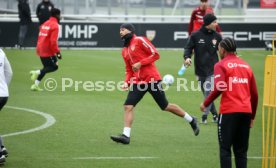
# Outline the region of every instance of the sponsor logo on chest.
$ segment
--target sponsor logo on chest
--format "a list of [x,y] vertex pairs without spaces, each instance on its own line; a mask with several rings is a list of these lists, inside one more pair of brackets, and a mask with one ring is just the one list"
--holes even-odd
[[203,44],[205,43],[205,40],[203,39],[201,39],[197,42]]
[[248,78],[243,78],[234,76],[233,78],[232,76],[232,83],[237,84],[235,83],[246,84],[248,83]]

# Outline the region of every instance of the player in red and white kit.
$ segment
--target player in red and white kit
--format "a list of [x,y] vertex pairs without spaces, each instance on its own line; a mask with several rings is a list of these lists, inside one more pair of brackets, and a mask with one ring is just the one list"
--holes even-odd
[[200,107],[202,111],[221,94],[220,111],[218,123],[218,135],[220,151],[220,163],[222,168],[231,168],[231,149],[232,147],[235,157],[235,163],[237,168],[247,168],[247,156],[250,126],[252,128],[257,108],[258,100],[258,94],[255,80],[253,72],[250,66],[236,55],[236,44],[234,40],[230,38],[226,38],[219,43],[219,50],[221,61],[215,64],[214,71],[214,89],[201,105]]
[[30,71],[31,77],[31,81],[32,79],[35,83],[31,86],[31,90],[36,91],[43,91],[41,90],[43,89],[39,88],[39,84],[43,77],[48,73],[56,71],[58,68],[58,63],[57,58],[60,59],[62,58],[60,52],[60,50],[58,46],[58,38],[59,28],[60,14],[60,10],[56,8],[51,9],[51,17],[45,22],[40,26],[40,29],[37,44],[36,50],[37,54],[40,58],[43,65],[43,69]]
[[149,40],[144,37],[139,37],[134,34],[135,29],[132,24],[122,24],[120,28],[120,35],[124,42],[124,47],[122,51],[122,55],[125,62],[126,70],[126,74],[125,83],[123,87],[125,89],[129,89],[128,95],[126,100],[124,104],[124,125],[123,134],[116,136],[111,136],[111,139],[116,142],[124,144],[130,144],[130,136],[131,128],[133,120],[134,112],[134,108],[148,91],[162,110],[170,112],[184,119],[190,123],[196,137],[199,133],[199,129],[197,125],[197,120],[186,112],[176,104],[169,103],[162,88],[161,81],[161,77],[154,63],[160,56],[156,49]]
[[[201,3],[200,6],[196,7],[193,11],[191,15],[190,21],[189,25],[188,30],[189,35],[191,35],[191,33],[196,31],[200,29],[203,24],[203,17],[207,14],[214,14],[212,7],[208,5],[208,0],[200,0]],[[217,25],[216,31],[220,33],[221,31],[220,27],[218,26]]]

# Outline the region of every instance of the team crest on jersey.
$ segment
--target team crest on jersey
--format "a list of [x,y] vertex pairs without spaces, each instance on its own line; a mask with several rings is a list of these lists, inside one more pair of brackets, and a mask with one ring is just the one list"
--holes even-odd
[[212,42],[214,46],[217,44],[217,40],[215,39],[213,39]]
[[135,45],[133,45],[129,48],[133,51],[135,50]]
[[146,37],[149,38],[147,39],[151,41],[155,38],[156,34],[156,31],[154,30],[147,30],[146,33]]

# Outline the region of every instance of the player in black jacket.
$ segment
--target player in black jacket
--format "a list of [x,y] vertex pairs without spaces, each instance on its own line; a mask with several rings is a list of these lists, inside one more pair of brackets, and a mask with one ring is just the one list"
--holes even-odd
[[39,20],[40,25],[41,25],[50,18],[51,15],[51,11],[54,7],[53,3],[49,0],[42,0],[42,2],[38,4],[36,11],[36,14]]
[[29,4],[29,0],[18,0],[18,8],[20,23],[19,33],[18,38],[18,47],[21,48],[23,46],[24,42],[28,29],[29,24],[33,23],[32,22],[31,17],[31,13]]
[[[197,75],[200,86],[203,93],[206,98],[209,94],[213,83],[214,64],[218,62],[218,56],[217,52],[219,43],[222,39],[221,35],[216,32],[217,23],[216,18],[213,14],[208,14],[203,17],[204,22],[203,26],[197,31],[192,34],[189,39],[185,47],[184,58],[185,59],[184,64],[189,65],[192,63],[191,58],[194,51],[194,55],[195,73]],[[217,111],[213,102],[206,109],[206,110],[202,117],[202,123],[207,124],[207,117],[210,110],[213,115],[213,122],[217,122]]]

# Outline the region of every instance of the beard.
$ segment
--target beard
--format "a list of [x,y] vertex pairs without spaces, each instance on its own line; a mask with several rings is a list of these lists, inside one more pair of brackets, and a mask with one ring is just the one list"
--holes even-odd
[[121,38],[124,44],[123,45],[124,47],[128,47],[131,39],[133,37],[133,33],[129,33],[127,34]]

